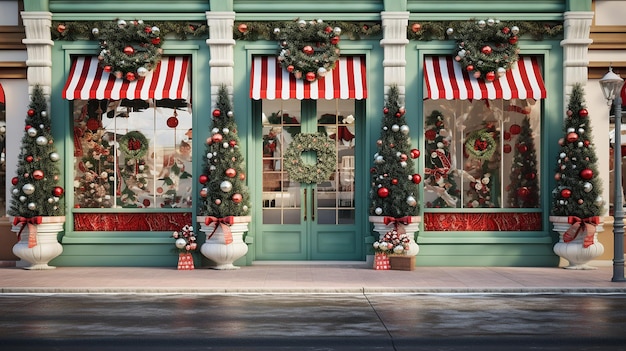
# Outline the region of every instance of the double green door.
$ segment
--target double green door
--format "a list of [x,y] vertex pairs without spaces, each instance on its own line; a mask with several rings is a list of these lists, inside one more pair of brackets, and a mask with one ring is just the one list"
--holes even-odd
[[[254,244],[256,260],[292,260],[297,261],[320,260],[362,260],[363,240],[357,229],[357,216],[360,211],[355,205],[355,191],[358,187],[355,169],[359,139],[357,135],[359,119],[355,117],[355,100],[262,100],[257,107],[262,111],[260,120],[257,124],[257,144],[263,147],[256,151],[262,161],[255,173],[262,174],[261,189],[255,189],[255,198],[259,200],[254,205],[258,221]],[[319,132],[325,134],[335,146],[331,149],[337,156],[332,171],[323,181],[316,183],[299,182],[299,174],[291,174],[284,168],[285,161],[284,156],[296,135]],[[306,165],[316,165],[318,153],[313,149],[299,154]]]

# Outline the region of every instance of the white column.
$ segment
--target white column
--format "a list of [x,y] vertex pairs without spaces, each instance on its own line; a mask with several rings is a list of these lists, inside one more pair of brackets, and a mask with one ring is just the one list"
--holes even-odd
[[26,37],[22,42],[26,45],[28,57],[26,61],[27,67],[27,77],[29,85],[29,93],[31,92],[34,85],[39,85],[43,88],[44,95],[49,96],[51,87],[51,75],[52,69],[51,48],[54,44],[51,38],[51,25],[52,13],[48,12],[27,12],[25,11],[21,13],[25,29]]
[[216,104],[219,87],[223,85],[227,86],[230,95],[232,95],[234,80],[234,49],[235,41],[232,34],[235,17],[235,12],[212,12],[208,11],[206,15],[210,33],[210,37],[206,42],[210,50],[211,58],[209,62],[210,69],[211,91],[211,96],[212,106]]
[[405,57],[406,46],[409,42],[406,31],[408,26],[409,12],[381,12],[383,31],[383,38],[379,43],[384,49],[384,58],[383,62],[384,74],[384,90],[386,95],[391,85],[397,85],[399,91],[400,99],[404,99],[405,94],[406,76],[406,55]]
[[[579,83],[585,85],[587,81],[587,71],[589,62],[588,57],[588,48],[592,41],[590,38],[590,28],[594,14],[593,12],[566,12],[564,15],[564,39],[560,42],[563,49],[564,57],[563,70],[564,88],[565,96],[568,96],[574,84]],[[567,104],[567,98],[566,98],[565,107]]]

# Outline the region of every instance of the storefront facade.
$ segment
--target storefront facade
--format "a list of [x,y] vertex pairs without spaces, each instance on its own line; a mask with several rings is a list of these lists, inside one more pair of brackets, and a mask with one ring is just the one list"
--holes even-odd
[[[29,53],[29,85],[42,84],[50,94],[54,131],[63,163],[66,210],[65,232],[60,235],[64,253],[52,263],[59,266],[121,265],[144,266],[174,266],[176,258],[170,233],[195,220],[202,188],[197,180],[202,171],[204,144],[211,135],[211,114],[219,87],[225,85],[232,93],[233,105],[246,164],[253,219],[246,239],[248,254],[237,263],[244,265],[274,261],[365,261],[374,240],[370,218],[370,169],[378,140],[386,90],[398,85],[406,108],[412,142],[421,152],[416,172],[422,175],[419,197],[421,224],[415,241],[421,246],[416,265],[469,266],[556,266],[559,261],[551,249],[556,239],[548,219],[566,93],[574,83],[587,81],[586,53],[592,3],[576,1],[542,1],[518,3],[499,1],[457,2],[455,7],[435,1],[356,1],[303,3],[283,1],[153,1],[148,8],[140,1],[104,1],[84,6],[77,1],[29,1],[23,14]],[[163,36],[163,59],[145,78],[128,83],[103,70],[97,59],[101,44],[95,39],[94,22],[124,19],[129,25],[157,23],[185,32],[185,40],[174,34]],[[263,26],[276,27],[293,19],[320,20],[341,27],[341,56],[332,72],[312,84],[278,69],[279,43],[263,36]],[[461,70],[457,61],[458,43],[446,28],[456,23],[484,17],[487,27],[490,19],[520,23],[519,62],[491,84]],[[284,155],[294,134],[324,132],[335,141],[337,167],[327,181],[309,185],[284,170]],[[466,151],[467,140],[488,134],[493,138],[490,158],[473,158]],[[530,169],[512,178],[523,144],[536,150]],[[145,149],[120,148],[131,136],[150,145]],[[430,38],[421,37],[426,28],[443,27]],[[523,31],[533,27],[544,36],[539,40]]]

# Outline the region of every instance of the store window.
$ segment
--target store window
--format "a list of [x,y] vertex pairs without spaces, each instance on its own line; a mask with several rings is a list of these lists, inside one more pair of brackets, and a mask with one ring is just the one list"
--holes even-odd
[[191,165],[192,129],[191,109],[185,100],[76,100],[73,105],[74,111],[74,208],[190,208],[192,204],[192,182]]
[[[540,183],[541,167],[541,124],[542,100],[547,96],[540,72],[539,57],[520,57],[516,66],[491,83],[469,76],[452,57],[426,57],[424,63],[425,89],[424,112],[424,201],[426,230],[537,230],[541,228],[540,197],[543,190]],[[447,213],[443,209],[464,209],[464,213],[454,212]],[[506,211],[492,211],[502,208]]]
[[75,208],[192,208],[192,112],[189,93],[189,57],[163,57],[157,65],[145,78],[129,82],[103,71],[96,57],[75,57],[62,96],[72,102],[74,159],[73,180]]

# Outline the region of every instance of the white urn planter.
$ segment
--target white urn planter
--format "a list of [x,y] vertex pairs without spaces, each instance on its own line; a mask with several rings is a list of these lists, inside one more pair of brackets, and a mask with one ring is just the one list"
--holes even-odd
[[559,232],[559,241],[554,245],[553,250],[555,254],[567,260],[570,264],[562,268],[577,270],[592,270],[597,268],[589,265],[588,262],[600,256],[604,253],[604,246],[597,240],[597,233],[603,231],[602,223],[596,225],[592,244],[584,248],[584,241],[586,234],[585,230],[580,232],[572,241],[566,242],[563,240],[564,233],[573,225],[568,222],[569,216],[550,216],[549,219],[552,222],[554,231]]
[[[410,224],[405,224],[398,222],[397,224],[399,228],[403,228],[410,240],[409,245],[409,249],[406,254],[408,256],[416,256],[419,252],[419,245],[414,241],[415,234],[419,229],[419,225],[421,221],[421,216],[410,216],[411,220]],[[388,231],[393,229],[396,223],[385,223],[385,216],[369,216],[369,220],[374,226],[373,230],[379,233],[379,238],[385,235]]]
[[[233,262],[247,254],[248,248],[247,244],[243,240],[244,233],[248,231],[248,225],[251,220],[251,216],[233,216],[225,218],[232,218],[232,224],[226,224],[224,219],[219,219],[212,217],[198,216],[197,221],[200,225],[200,231],[206,233],[206,241],[200,248],[201,253],[207,258],[216,263],[216,265],[210,268],[221,270],[230,270],[239,269],[240,267],[233,265]],[[227,244],[228,228],[232,236],[232,242]]]
[[41,216],[41,223],[29,223],[18,220],[12,219],[12,231],[21,236],[20,241],[15,244],[12,249],[13,253],[21,259],[30,263],[32,265],[22,268],[30,270],[45,270],[57,268],[47,264],[62,253],[63,249],[62,245],[58,241],[58,233],[62,231],[65,220],[65,216]]

